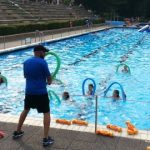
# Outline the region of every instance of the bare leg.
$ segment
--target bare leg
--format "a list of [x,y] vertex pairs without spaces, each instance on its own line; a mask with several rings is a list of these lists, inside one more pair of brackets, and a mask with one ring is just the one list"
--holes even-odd
[[22,126],[25,120],[27,115],[30,110],[30,109],[26,110],[23,110],[23,111],[20,116],[19,121],[17,128],[17,131],[21,131]]
[[50,123],[50,112],[46,113],[44,113],[43,123],[44,125],[44,138],[48,138],[49,129]]

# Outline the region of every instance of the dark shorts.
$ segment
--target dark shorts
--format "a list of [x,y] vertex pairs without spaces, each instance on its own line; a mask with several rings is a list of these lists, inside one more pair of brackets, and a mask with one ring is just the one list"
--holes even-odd
[[48,94],[38,95],[27,95],[26,93],[25,98],[24,109],[26,109],[26,110],[31,108],[36,109],[37,109],[38,113],[46,113],[50,111]]

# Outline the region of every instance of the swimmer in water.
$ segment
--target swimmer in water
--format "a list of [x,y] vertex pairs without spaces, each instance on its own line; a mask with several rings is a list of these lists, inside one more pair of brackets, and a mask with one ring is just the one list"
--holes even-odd
[[126,64],[122,70],[123,73],[129,73],[128,66],[127,68]]
[[94,88],[93,84],[89,84],[88,87],[87,95],[93,95],[94,94],[93,91],[94,93]]
[[67,91],[63,92],[62,97],[63,100],[69,100],[70,98],[69,92],[65,92]]
[[[4,83],[4,81],[2,77],[0,76],[0,84]],[[0,74],[1,75],[1,71]]]
[[119,94],[119,90],[114,90],[112,96],[110,97],[114,100],[120,100],[121,99]]

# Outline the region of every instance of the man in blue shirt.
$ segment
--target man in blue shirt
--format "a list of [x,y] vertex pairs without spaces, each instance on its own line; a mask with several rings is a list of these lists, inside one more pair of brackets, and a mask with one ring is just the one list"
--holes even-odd
[[24,133],[21,129],[24,122],[28,113],[30,110],[30,108],[37,109],[38,113],[43,113],[44,115],[43,119],[44,125],[44,131],[43,146],[47,146],[53,143],[55,141],[50,137],[48,135],[50,123],[50,115],[49,100],[47,91],[46,86],[48,84],[50,85],[52,82],[50,71],[49,71],[47,62],[44,60],[45,54],[45,53],[49,51],[44,47],[41,45],[39,45],[34,47],[34,57],[32,57],[25,61],[24,64],[23,68],[24,72],[24,76],[26,80],[25,97],[24,105],[24,109],[20,116],[19,122],[18,124],[17,131],[14,131],[13,136],[14,139],[21,137]]

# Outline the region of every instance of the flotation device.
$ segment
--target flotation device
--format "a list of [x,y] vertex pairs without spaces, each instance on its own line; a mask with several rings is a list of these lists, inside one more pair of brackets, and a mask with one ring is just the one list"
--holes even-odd
[[57,101],[58,106],[61,102],[60,98],[59,97],[54,91],[50,90],[48,90],[48,94],[50,98],[50,100],[53,99],[53,100],[56,99]]
[[1,131],[0,132],[0,139],[3,138],[4,138],[5,133]]
[[64,119],[56,119],[56,123],[64,124],[67,125],[71,125],[71,121]]
[[7,87],[7,78],[4,76],[0,74],[0,78],[4,81],[2,82],[5,83]]
[[106,136],[113,137],[114,136],[112,132],[105,130],[98,130],[97,129],[96,134]]
[[104,97],[106,97],[107,92],[108,92],[112,85],[117,84],[119,85],[122,93],[122,98],[125,102],[126,99],[126,95],[124,91],[123,87],[120,83],[116,82],[113,82],[113,84],[112,82],[104,92]]
[[85,84],[87,80],[91,80],[92,81],[94,86],[93,89],[92,95],[94,95],[96,90],[96,85],[95,81],[91,78],[87,78],[83,81],[82,86],[82,94],[85,95]]
[[127,131],[129,135],[134,135],[138,133],[138,130],[136,129],[130,130],[128,129]]
[[53,74],[52,73],[52,78],[53,80],[56,76],[56,75],[58,72],[59,71],[61,62],[59,57],[58,56],[58,55],[53,52],[48,52],[47,51],[46,56],[51,55],[55,56],[57,63],[56,69],[55,70]]
[[108,128],[115,131],[120,132],[122,132],[122,128],[121,127],[110,124],[108,124],[107,127]]
[[74,119],[73,121],[72,119],[72,124],[82,125],[87,126],[88,124],[86,121]]
[[130,121],[126,121],[127,129],[128,127],[127,131],[129,135],[134,135],[138,133],[138,131],[134,125],[133,124],[132,125]]
[[52,72],[52,80],[56,80],[60,82],[59,83],[63,84],[64,83],[60,80],[56,79],[56,75],[58,72],[60,68],[61,62],[60,58],[59,57],[56,53],[52,52],[48,52],[47,51],[46,56],[51,55],[55,56],[57,63],[56,69],[55,70],[53,74]]
[[117,74],[119,69],[121,66],[126,66],[128,69],[128,73],[131,74],[131,72],[129,66],[125,64],[122,63],[118,65],[116,71]]

